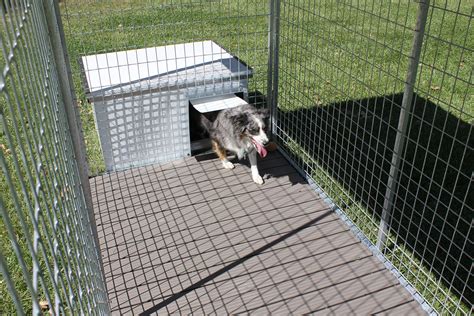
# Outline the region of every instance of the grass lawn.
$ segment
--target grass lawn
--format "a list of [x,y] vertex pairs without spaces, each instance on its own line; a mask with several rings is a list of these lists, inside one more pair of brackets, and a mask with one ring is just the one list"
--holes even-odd
[[[297,102],[281,102],[282,109],[289,109],[328,104],[339,101],[385,95],[402,91],[411,48],[412,34],[411,30],[416,20],[416,4],[406,1],[371,7],[367,4],[357,6],[353,1],[326,1],[317,3],[302,1],[282,1],[280,92],[282,101],[287,94],[285,81],[300,82],[299,87],[288,92],[288,96]],[[254,68],[256,76],[251,82],[251,88],[266,93],[267,31],[267,1],[220,1],[218,6],[205,2],[188,4],[141,1],[125,1],[114,3],[113,7],[107,2],[89,2],[68,0],[62,5],[65,30],[85,130],[92,175],[104,171],[100,148],[94,127],[92,109],[85,99],[77,59],[83,55],[165,45],[166,44],[213,39]],[[460,47],[473,47],[473,38],[466,36],[472,8],[466,1],[457,9],[458,0],[450,0],[448,6],[449,10],[458,10],[465,15],[446,14],[440,9],[432,9],[427,32],[431,35],[427,39],[419,71],[418,91],[447,111],[468,122],[474,119],[474,105],[470,89],[473,54]],[[298,25],[298,31],[292,32]]]
[[[381,100],[402,92],[411,48],[412,31],[416,18],[417,2],[405,0],[380,2],[347,0],[329,0],[321,1],[294,0],[281,2],[281,17],[279,97],[283,132],[289,132],[283,140],[299,165],[309,172],[349,217],[358,225],[371,241],[375,241],[379,218],[370,208],[380,202],[374,197],[374,205],[361,204],[360,196],[370,197],[371,192],[352,190],[345,184],[352,183],[353,174],[348,175],[349,180],[337,178],[330,160],[317,159],[315,148],[339,139],[330,135],[321,142],[309,137],[315,129],[305,129],[316,122],[302,113],[316,113],[328,127],[337,122],[354,121],[355,108],[346,106],[351,102],[375,97]],[[78,59],[85,55],[212,39],[255,69],[249,84],[249,91],[256,91],[266,94],[267,86],[268,0],[250,1],[217,0],[199,1],[153,1],[147,0],[103,1],[67,0],[60,3],[69,55],[87,146],[87,155],[92,176],[101,173],[105,168],[95,126],[92,106],[85,98]],[[446,113],[459,120],[458,127],[474,123],[474,103],[472,99],[472,79],[474,39],[471,33],[472,3],[462,0],[442,1],[432,1],[416,86],[417,98],[425,100],[436,107],[435,113]],[[402,243],[386,252],[399,270],[429,299],[438,296],[434,304],[439,311],[446,313],[455,311],[458,300],[454,294],[443,295],[447,288],[430,270],[428,265],[412,253],[414,248]],[[357,108],[357,124],[366,113],[382,117],[386,114],[366,107],[364,114]],[[3,245],[1,251],[14,267],[14,253]],[[375,151],[383,150],[387,146],[378,136],[369,135],[369,141],[380,141]],[[3,202],[8,210],[13,210],[12,200],[6,195]],[[0,282],[0,297],[8,297],[6,286]],[[1,192],[7,192],[6,180],[1,176],[0,186]],[[363,166],[357,166],[359,171],[378,161],[374,158]],[[0,237],[5,238],[4,226],[0,224]],[[5,309],[12,312],[13,306],[7,300]],[[352,127],[340,125],[344,131],[353,132]],[[4,134],[0,131],[0,144],[6,143]],[[398,236],[390,236],[390,243],[396,244]],[[21,279],[21,272],[17,269],[13,278]],[[11,157],[5,154],[11,169]],[[6,103],[2,96],[0,106]],[[346,161],[350,153],[344,152]],[[467,305],[460,305],[467,312]]]

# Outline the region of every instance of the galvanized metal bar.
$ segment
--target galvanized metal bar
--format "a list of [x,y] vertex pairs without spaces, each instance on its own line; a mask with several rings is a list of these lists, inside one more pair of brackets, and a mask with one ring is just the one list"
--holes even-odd
[[[53,50],[51,37],[55,32],[48,23],[54,23],[58,16],[52,17],[50,13],[56,3],[11,1],[4,7],[0,7],[0,17],[3,29],[0,35],[0,47],[2,55],[2,72],[0,76],[0,154],[1,182],[7,189],[0,192],[0,212],[4,221],[0,228],[7,231],[12,246],[0,251],[0,255],[6,258],[6,264],[2,262],[5,278],[10,280],[5,286],[15,289],[9,291],[11,300],[6,302],[7,312],[15,311],[40,315],[46,310],[52,314],[77,313],[81,314],[108,313],[108,308],[103,273],[95,244],[84,193],[80,178],[67,116],[61,85],[66,83],[58,73],[57,56]],[[10,273],[11,263],[15,256],[22,274]],[[24,298],[31,299],[31,306]]]
[[[102,280],[104,280],[104,273],[102,261],[99,253],[100,253],[96,222],[93,209],[91,191],[89,180],[89,170],[87,162],[84,138],[81,121],[77,105],[77,99],[74,91],[69,59],[67,51],[63,27],[59,11],[59,6],[57,1],[50,0],[44,2],[45,13],[48,27],[50,34],[50,39],[53,50],[56,67],[59,78],[59,85],[62,98],[74,149],[74,154],[77,164],[80,181],[79,185],[83,192],[88,213],[88,221],[91,227],[97,252],[96,255],[99,261],[102,274]],[[105,282],[102,287],[105,289]]]
[[[51,173],[52,181],[49,185],[43,186],[48,193],[47,199],[53,202],[52,212],[48,212],[48,224],[59,238],[54,244],[54,256],[58,256],[65,265],[65,274],[73,273],[75,267],[79,267],[83,272],[89,267],[82,262],[81,257],[66,255],[71,252],[80,253],[83,247],[77,241],[81,239],[76,236],[75,241],[70,239],[70,232],[78,236],[84,236],[84,233],[77,233],[80,228],[74,218],[69,215],[72,209],[79,215],[81,210],[85,208],[81,191],[75,193],[73,199],[66,199],[60,198],[65,194],[64,186],[78,189],[77,170],[73,159],[68,159],[68,155],[73,153],[72,144],[69,136],[66,118],[59,96],[58,84],[55,64],[52,58],[51,48],[46,25],[43,6],[41,4],[34,7],[36,12],[32,16],[34,23],[28,32],[25,32],[25,39],[30,42],[39,41],[41,51],[40,58],[26,50],[27,55],[23,58],[29,62],[28,68],[35,69],[35,64],[42,64],[49,71],[45,78],[38,78],[35,74],[27,73],[32,78],[37,91],[35,101],[28,108],[32,111],[36,110],[35,115],[40,118],[41,129],[47,131],[54,127],[54,134],[35,132],[46,137],[43,141],[46,156],[44,161],[45,165],[55,164],[56,168],[55,172]],[[55,308],[59,309],[66,303],[67,308],[74,310],[78,306],[83,311],[83,301],[87,301],[89,298],[79,301],[74,299],[74,290],[82,287],[80,279],[67,277],[68,294],[71,298],[60,304],[60,298],[55,295]],[[55,279],[62,284],[63,282],[58,269],[55,273]],[[63,253],[58,253],[58,249],[63,249]],[[63,247],[56,243],[60,242]]]
[[[9,63],[8,60],[5,66],[11,71],[6,78],[2,78],[2,81],[10,80],[11,84],[11,89],[4,91],[5,99],[9,113],[20,113],[12,123],[13,134],[9,133],[8,129],[4,130],[8,146],[13,149],[15,141],[19,143],[20,151],[19,157],[24,166],[28,166],[31,168],[26,168],[26,172],[22,173],[18,163],[19,159],[18,156],[14,156],[14,163],[18,178],[22,178],[21,185],[25,201],[28,207],[31,223],[33,227],[33,245],[29,249],[32,256],[32,282],[33,292],[37,293],[39,289],[38,282],[45,288],[48,281],[53,279],[54,274],[49,265],[40,274],[40,265],[38,258],[46,260],[48,252],[53,249],[51,238],[47,236],[46,240],[40,239],[40,229],[46,230],[45,222],[42,217],[38,216],[40,201],[46,201],[41,184],[38,180],[40,177],[42,146],[36,142],[39,133],[32,132],[32,129],[23,115],[21,105],[26,103],[24,88],[20,76],[23,70],[21,63]],[[14,40],[16,45],[10,45],[10,56],[23,60],[21,41]],[[11,9],[15,14],[10,13],[9,26],[5,25],[5,30],[13,30],[18,20],[16,3],[11,3]],[[34,303],[35,295],[32,295],[33,301],[33,313],[39,313],[38,305]],[[52,282],[51,286],[57,294],[59,290],[56,283]],[[51,297],[49,292],[45,291],[46,300],[51,303]],[[31,24],[31,19],[25,19],[23,26]],[[24,232],[28,231],[26,224],[22,221],[22,227]],[[56,264],[57,258],[53,257],[53,264]],[[30,10],[35,10],[37,6],[32,6]],[[3,45],[4,55],[6,57],[5,48]],[[22,136],[27,138],[22,141]],[[3,16],[4,24],[6,18]],[[2,125],[7,126],[6,122]],[[6,181],[11,185],[10,181]]]
[[429,9],[429,0],[420,0],[418,8],[417,19],[414,31],[412,48],[407,73],[398,124],[388,181],[384,199],[383,207],[377,240],[377,247],[382,251],[385,245],[389,228],[390,218],[393,210],[395,193],[397,189],[400,170],[400,164],[402,160],[407,136],[407,130],[412,110],[412,105],[414,88],[417,75],[418,66],[420,59],[423,42],[424,33]]
[[[272,105],[273,93],[273,69],[274,47],[274,43],[276,35],[274,33],[274,21],[275,17],[274,10],[276,0],[269,0],[268,3],[269,8],[268,27],[268,52],[267,89],[266,105],[270,110],[270,118],[273,123],[273,113],[271,103]],[[269,125],[271,135],[273,132],[273,124]]]
[[274,136],[277,119],[276,117],[278,112],[278,99],[279,59],[279,38],[280,16],[280,0],[270,0],[270,32],[269,36],[270,40],[269,63],[268,78],[268,91],[267,95],[270,99],[270,133]]
[[[76,259],[72,266],[68,265],[69,273],[74,273],[78,276],[87,276],[92,266],[85,259],[94,257],[86,245],[91,245],[89,228],[84,229],[84,224],[82,220],[88,217],[83,215],[86,208],[82,191],[78,177],[77,166],[73,158],[73,145],[70,136],[68,123],[61,96],[57,74],[57,70],[50,42],[44,7],[41,5],[36,7],[35,21],[41,32],[36,31],[36,37],[42,43],[43,61],[48,71],[43,87],[45,102],[49,104],[49,108],[39,108],[42,117],[50,118],[49,124],[53,125],[58,124],[59,129],[55,134],[62,140],[58,143],[51,139],[45,143],[53,144],[59,148],[59,164],[61,168],[63,188],[60,184],[59,191],[55,194],[64,195],[64,190],[70,191],[73,199],[68,199],[65,208],[58,210],[67,213],[66,222],[61,223],[69,227],[68,236],[64,236],[64,231],[60,236],[69,249],[80,255]],[[88,290],[94,280],[89,279],[82,286],[77,279],[73,289],[69,289],[69,299],[65,302],[74,310],[84,312],[92,299],[89,295],[83,296]],[[61,224],[54,225],[52,218],[58,216],[50,214],[48,218],[50,227],[59,228]],[[60,307],[59,298],[55,295],[55,306]],[[79,242],[69,242],[70,234],[74,234],[74,239]],[[72,210],[77,216],[68,216]],[[59,218],[65,217],[59,214]],[[75,299],[77,294],[79,298]],[[58,278],[61,283],[62,279]]]
[[[9,271],[8,272],[6,261],[1,251],[0,254],[0,272],[3,277],[3,281],[5,282],[8,289],[15,305],[17,315],[25,315],[25,311],[20,303],[20,299],[17,291],[13,281],[12,280]],[[0,213],[3,213],[3,204],[0,197],[0,208],[1,212]]]
[[50,0],[44,2],[44,6],[48,28],[50,33],[50,39],[53,50],[56,67],[58,73],[62,99],[64,103],[72,139],[74,146],[74,152],[78,167],[81,181],[81,186],[84,193],[85,201],[90,213],[90,220],[93,225],[93,229],[96,237],[97,231],[93,214],[92,202],[89,180],[89,170],[87,162],[84,138],[82,131],[82,125],[77,105],[77,99],[74,91],[69,59],[66,47],[64,33],[60,16],[58,2]]

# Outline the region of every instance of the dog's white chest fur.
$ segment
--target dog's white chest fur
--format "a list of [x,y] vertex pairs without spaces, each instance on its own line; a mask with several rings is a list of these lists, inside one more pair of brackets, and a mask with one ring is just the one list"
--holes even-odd
[[253,150],[254,150],[253,146],[249,141],[245,142],[245,147],[238,147],[237,144],[231,144],[233,143],[225,144],[228,146],[225,146],[228,150],[236,154],[238,158],[239,159],[243,159],[246,155],[248,153]]

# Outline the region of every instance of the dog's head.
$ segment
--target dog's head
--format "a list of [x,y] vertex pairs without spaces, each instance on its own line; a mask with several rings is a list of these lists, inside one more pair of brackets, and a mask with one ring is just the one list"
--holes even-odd
[[257,109],[253,106],[243,107],[241,114],[240,112],[238,116],[236,122],[240,131],[241,138],[248,138],[257,151],[261,157],[265,157],[267,153],[265,146],[269,142],[269,138],[267,134],[268,119],[269,115],[268,110],[264,109]]

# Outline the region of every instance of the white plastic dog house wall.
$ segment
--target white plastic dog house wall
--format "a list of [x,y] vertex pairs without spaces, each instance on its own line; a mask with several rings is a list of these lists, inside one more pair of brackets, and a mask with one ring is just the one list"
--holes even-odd
[[107,170],[119,170],[154,163],[161,163],[181,158],[190,155],[191,151],[189,125],[189,100],[235,93],[242,93],[247,96],[248,79],[252,74],[252,70],[217,44],[211,41],[189,43],[93,55],[82,57],[81,62],[85,76],[87,98],[93,105],[96,124]]

